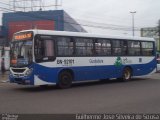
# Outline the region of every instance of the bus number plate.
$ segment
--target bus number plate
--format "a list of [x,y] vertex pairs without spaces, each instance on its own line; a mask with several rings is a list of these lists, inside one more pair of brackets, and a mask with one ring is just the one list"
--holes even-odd
[[57,59],[57,64],[60,64],[64,66],[72,66],[74,63],[75,62],[74,59],[65,59],[63,60]]

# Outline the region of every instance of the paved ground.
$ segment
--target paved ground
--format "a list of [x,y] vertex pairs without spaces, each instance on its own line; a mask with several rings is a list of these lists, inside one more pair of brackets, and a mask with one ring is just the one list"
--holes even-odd
[[98,82],[86,83],[79,84],[73,85],[73,87],[69,89],[60,90],[55,88],[55,86],[51,86],[46,88],[23,86],[15,84],[6,83],[0,82],[0,113],[52,113],[50,114],[57,113],[160,113],[160,93],[159,95],[160,87],[160,73],[157,73],[150,76],[143,78],[137,78],[132,81],[123,83],[116,81],[110,81],[103,83]]
[[4,73],[3,74],[0,70],[0,82],[4,82],[8,81],[8,77],[9,71],[7,71]]

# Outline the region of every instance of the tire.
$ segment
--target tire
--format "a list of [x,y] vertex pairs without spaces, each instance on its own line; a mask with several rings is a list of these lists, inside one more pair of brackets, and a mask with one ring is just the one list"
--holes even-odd
[[66,71],[63,71],[65,72],[61,72],[59,75],[58,82],[57,84],[58,88],[63,89],[65,89],[71,87],[73,79],[73,77],[71,73]]
[[39,87],[43,89],[49,88],[48,87],[48,85],[40,85]]
[[109,81],[109,78],[105,79],[102,79],[98,80],[102,83],[106,83],[105,82]]
[[130,81],[131,79],[132,74],[132,70],[128,67],[127,67],[125,68],[124,69],[122,75],[123,76],[119,79],[122,81],[127,82],[125,81]]

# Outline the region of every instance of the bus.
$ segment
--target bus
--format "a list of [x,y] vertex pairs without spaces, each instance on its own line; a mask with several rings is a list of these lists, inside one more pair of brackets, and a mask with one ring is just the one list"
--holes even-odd
[[137,76],[141,76],[150,74],[156,72],[156,59],[155,40],[151,38],[133,37],[114,36],[106,35],[101,35],[88,33],[74,32],[59,31],[39,30],[26,30],[18,32],[13,35],[13,39],[10,45],[11,49],[10,60],[10,73],[9,78],[11,83],[16,83],[26,85],[33,85],[37,86],[50,85],[56,85],[60,88],[67,88],[71,87],[72,83],[77,82],[81,82],[95,80],[107,80],[112,78],[116,78],[123,81],[129,81],[132,77]]

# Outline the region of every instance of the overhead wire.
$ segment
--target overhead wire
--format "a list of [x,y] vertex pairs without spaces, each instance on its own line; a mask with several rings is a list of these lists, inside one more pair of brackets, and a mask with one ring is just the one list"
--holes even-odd
[[[18,15],[26,16],[34,18],[40,18],[44,20],[49,20],[59,22],[61,22],[73,25],[78,25],[86,27],[98,28],[102,29],[117,30],[128,31],[132,31],[132,28],[128,26],[117,25],[111,24],[102,23],[94,22],[83,20],[84,21],[88,23],[80,23],[70,22],[69,19],[64,21],[65,20],[59,20],[51,19],[44,17],[39,14],[40,15],[36,14],[38,15],[28,14],[25,12],[16,12],[15,10],[8,8],[0,7],[1,10],[2,8],[2,11],[9,12],[15,12],[15,14],[20,14]],[[141,29],[136,27],[135,26],[135,31],[141,31]],[[0,3],[3,4],[10,6],[9,5],[9,4],[1,2]],[[79,21],[83,21],[81,20],[79,19]],[[150,30],[153,31],[155,30]],[[148,31],[147,29],[146,31]],[[157,31],[156,29],[155,31]],[[145,29],[144,30],[145,32]]]

